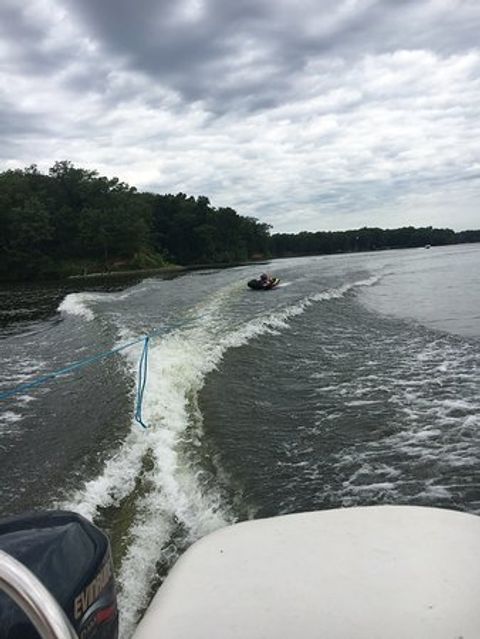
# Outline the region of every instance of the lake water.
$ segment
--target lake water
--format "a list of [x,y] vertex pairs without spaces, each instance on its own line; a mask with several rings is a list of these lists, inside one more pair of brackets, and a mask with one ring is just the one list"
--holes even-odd
[[221,526],[237,520],[308,510],[378,503],[430,505],[480,513],[480,244],[450,247],[278,260],[267,267],[283,281],[279,288],[267,292],[249,291],[245,283],[258,274],[253,266],[188,273],[172,280],[148,279],[117,291],[69,291],[56,287],[32,287],[1,291],[1,391],[154,330],[158,332],[151,344],[144,410],[147,432],[133,422],[136,375],[141,345],[0,404],[0,512],[4,514],[57,506],[75,509],[101,525],[110,534],[119,585],[122,637],[130,637],[139,613],[178,555],[196,539]]

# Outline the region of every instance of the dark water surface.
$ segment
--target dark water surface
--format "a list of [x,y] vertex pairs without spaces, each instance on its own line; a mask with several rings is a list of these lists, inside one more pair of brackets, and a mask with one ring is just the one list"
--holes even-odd
[[121,589],[122,635],[128,637],[155,584],[187,545],[213,529],[239,519],[359,504],[392,503],[435,505],[480,513],[480,245],[280,260],[268,268],[283,280],[280,288],[267,292],[248,291],[244,283],[257,274],[253,267],[190,273],[172,280],[148,279],[121,290],[77,292],[37,287],[2,292],[1,390],[157,329],[151,348],[144,415],[151,428],[145,432],[131,422],[140,347],[27,393],[0,407],[0,437],[1,513],[58,505],[76,509],[109,530]]

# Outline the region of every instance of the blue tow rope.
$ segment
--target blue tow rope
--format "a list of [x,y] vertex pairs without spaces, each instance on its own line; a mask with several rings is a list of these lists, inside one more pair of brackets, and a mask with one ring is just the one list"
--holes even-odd
[[145,429],[149,426],[143,421],[142,412],[143,398],[147,379],[148,363],[148,348],[150,336],[146,336],[132,341],[118,347],[75,362],[66,367],[37,378],[30,382],[23,383],[16,387],[0,393],[0,401],[9,399],[27,390],[41,385],[49,381],[99,361],[110,357],[130,347],[143,341],[144,344],[139,364],[139,368],[136,401],[136,407],[134,416],[135,420]]
[[144,338],[144,344],[139,363],[138,378],[137,390],[136,407],[134,418],[145,430],[148,426],[144,422],[142,416],[143,397],[147,379],[148,365],[148,358],[149,336]]

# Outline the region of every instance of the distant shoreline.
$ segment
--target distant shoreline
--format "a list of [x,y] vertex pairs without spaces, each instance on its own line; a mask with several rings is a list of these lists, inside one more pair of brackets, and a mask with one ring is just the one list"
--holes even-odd
[[270,260],[268,260],[226,263],[213,263],[197,264],[185,266],[181,265],[174,265],[163,267],[147,269],[109,271],[72,275],[62,278],[63,281],[70,280],[111,279],[117,277],[148,276],[151,275],[172,275],[179,274],[191,271],[207,269],[218,269],[254,265],[263,265],[268,264]]
[[172,266],[147,269],[136,269],[108,271],[102,271],[90,273],[71,275],[65,278],[61,278],[63,281],[68,280],[97,279],[108,279],[118,277],[129,277],[139,275],[170,274],[183,272],[187,270],[187,267],[174,265]]
[[[273,260],[280,260],[296,258],[323,257],[337,255],[357,255],[363,253],[375,253],[393,250],[424,249],[428,246],[385,247],[368,250],[350,251],[338,251],[334,253],[291,253],[287,255],[275,255],[267,258],[238,262],[207,263],[186,265],[177,265],[173,264],[166,266],[154,268],[140,269],[112,270],[101,271],[35,280],[17,279],[0,279],[0,286],[5,285],[44,283],[61,283],[100,280],[110,280],[128,278],[156,276],[174,277],[191,271],[232,268],[242,266],[266,266]],[[480,244],[474,241],[472,242],[458,242],[446,245],[430,245],[431,248],[441,248],[461,245],[466,246]]]

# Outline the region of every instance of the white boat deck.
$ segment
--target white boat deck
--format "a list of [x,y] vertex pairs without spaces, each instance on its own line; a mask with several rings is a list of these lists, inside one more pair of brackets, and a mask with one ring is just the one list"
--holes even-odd
[[478,639],[480,635],[480,517],[441,509],[395,506],[378,506],[315,512],[242,523],[216,532],[194,544],[180,559],[155,597],[133,639],[314,639]]

